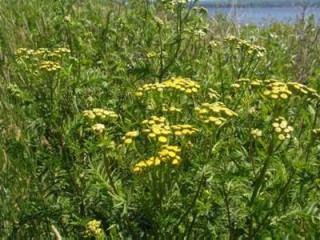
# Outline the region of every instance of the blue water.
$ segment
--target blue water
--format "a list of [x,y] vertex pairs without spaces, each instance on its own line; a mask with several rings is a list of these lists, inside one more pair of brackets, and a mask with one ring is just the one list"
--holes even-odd
[[[208,10],[211,17],[214,17],[217,12],[221,12],[226,14],[230,18],[237,21],[240,24],[252,23],[262,26],[270,24],[272,22],[277,21],[287,23],[293,23],[303,15],[303,10],[298,7],[247,7],[249,8],[238,7],[233,9],[229,7],[223,8],[225,7],[217,8],[209,7]],[[305,17],[312,15],[314,15],[318,23],[320,22],[320,8],[308,8],[305,12]]]

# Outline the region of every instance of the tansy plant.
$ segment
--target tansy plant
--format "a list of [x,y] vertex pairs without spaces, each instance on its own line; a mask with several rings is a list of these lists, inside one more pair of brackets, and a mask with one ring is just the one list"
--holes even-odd
[[319,55],[319,26],[314,19],[305,17],[295,24],[289,25],[273,23],[262,28],[252,25],[240,25],[224,16],[217,15],[212,19],[207,9],[200,6],[197,1],[174,0],[152,1],[139,0],[117,1],[62,1],[35,0],[31,1],[0,1],[0,206],[0,239],[138,239],[320,239],[319,224],[320,181],[319,168],[320,134]]
[[[310,115],[300,108],[300,113],[295,106],[289,105],[291,97],[297,100],[305,97],[309,99],[306,103],[310,107],[319,101],[318,93],[313,89],[297,83],[289,83],[273,80],[260,80],[240,79],[235,81],[226,92],[234,93],[234,101],[240,97],[245,99],[229,102],[230,108],[220,101],[220,96],[217,91],[213,90],[209,93],[215,92],[214,102],[200,102],[208,97],[197,94],[201,89],[200,84],[178,76],[162,83],[146,84],[138,88],[136,95],[139,101],[144,101],[146,105],[157,96],[159,101],[154,101],[154,113],[175,114],[173,106],[169,112],[167,108],[176,100],[180,110],[178,113],[185,113],[178,120],[187,119],[191,122],[174,122],[178,119],[153,115],[135,124],[135,128],[122,134],[120,145],[127,150],[122,151],[133,175],[132,182],[133,191],[142,191],[145,196],[139,198],[147,209],[156,209],[153,217],[144,215],[150,221],[155,221],[155,216],[160,217],[167,212],[175,211],[180,212],[181,216],[172,229],[177,229],[183,235],[183,224],[189,228],[188,221],[184,217],[194,211],[199,211],[199,220],[208,216],[199,210],[200,204],[217,204],[216,200],[206,198],[206,194],[222,193],[220,203],[227,213],[243,216],[237,219],[231,216],[227,217],[229,235],[235,236],[237,230],[232,226],[235,222],[248,231],[244,234],[251,239],[259,235],[259,231],[274,218],[278,215],[274,210],[278,208],[284,192],[295,186],[305,187],[303,181],[299,180],[299,175],[306,171],[308,163],[301,169],[299,161],[307,161],[310,157],[311,152],[307,153],[302,151],[290,161],[288,157],[293,153],[291,149],[297,149],[301,136],[309,136],[308,151],[311,151],[316,131],[313,127],[318,125],[316,114]],[[196,200],[190,203],[188,209],[184,211],[169,204],[174,194],[186,194],[176,189],[184,184],[189,173],[199,177],[197,183],[192,184],[196,192],[194,196]],[[304,120],[315,126],[309,128],[309,132],[298,131],[294,125],[303,123],[299,120],[300,114],[304,114]],[[286,173],[281,182],[277,182],[278,175],[274,169],[280,165]],[[270,190],[277,198],[271,200],[272,207],[267,206],[264,197]],[[264,208],[266,212],[261,219],[255,214],[247,214],[252,211],[260,212]],[[172,91],[182,94],[178,99],[176,95],[171,99],[167,97]],[[172,228],[166,228],[163,233],[157,232],[160,236],[167,236]],[[243,199],[231,199],[241,193],[247,196]],[[94,120],[91,112],[86,110],[85,115]],[[195,107],[190,111],[186,110],[190,103]],[[119,186],[114,186],[114,193],[120,192]],[[214,177],[209,177],[209,172],[215,173]],[[142,205],[137,203],[137,208],[141,210]],[[116,173],[110,173],[110,182],[112,177]],[[141,188],[142,182],[147,188]],[[179,202],[184,200],[174,198]],[[92,128],[99,128],[97,124]],[[208,207],[207,211],[214,211]],[[236,180],[238,176],[241,180]]]

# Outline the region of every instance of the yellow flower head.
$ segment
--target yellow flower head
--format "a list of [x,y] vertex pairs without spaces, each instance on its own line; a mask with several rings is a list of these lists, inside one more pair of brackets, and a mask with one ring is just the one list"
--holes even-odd
[[212,123],[219,126],[228,120],[226,118],[237,116],[237,113],[236,113],[230,109],[227,108],[224,104],[219,102],[208,104],[210,103],[203,103],[200,107],[196,107],[195,110],[201,120],[205,123]]
[[275,122],[272,123],[274,130],[277,134],[278,139],[282,141],[291,137],[290,133],[293,131],[293,127],[288,125],[288,123],[286,119],[282,117],[280,117],[275,119]]
[[102,119],[111,118],[117,118],[117,114],[115,112],[107,110],[100,108],[94,108],[91,110],[84,110],[83,112],[83,116],[87,118],[92,120],[96,118]]
[[261,137],[262,135],[262,131],[258,129],[252,129],[251,131],[251,135],[255,138]]
[[172,129],[174,130],[174,135],[176,136],[187,135],[191,135],[196,134],[199,130],[188,124],[180,124],[176,125],[172,125],[171,128]]
[[91,127],[92,130],[96,132],[101,133],[105,130],[105,125],[103,124],[98,123],[94,125]]
[[291,82],[287,84],[290,90],[293,92],[297,93],[298,95],[311,97],[312,98],[320,99],[320,96],[315,89],[313,89],[302,84],[297,82]]
[[131,132],[127,132],[123,138],[121,139],[123,139],[125,144],[128,145],[132,143],[134,138],[136,138],[139,134],[139,132],[137,131],[129,131]]
[[133,170],[133,172],[140,172],[144,170],[145,169],[156,166],[161,165],[161,163],[170,163],[173,165],[179,165],[181,161],[181,156],[180,158],[179,154],[181,151],[180,147],[167,145],[162,145],[160,149],[155,157],[150,157],[149,159],[141,161],[134,165]]
[[95,238],[95,239],[100,237],[103,236],[103,232],[100,226],[101,226],[101,221],[94,220],[90,220],[86,225],[85,232],[84,231],[84,236],[87,238]]
[[165,89],[170,90],[177,90],[184,93],[189,94],[197,93],[200,87],[200,85],[188,78],[176,77],[174,77],[162,83],[154,83],[144,84],[142,87],[138,88],[137,92],[134,94],[139,97],[143,95],[143,92],[155,91],[160,92],[164,91]]
[[134,138],[138,136],[139,134],[139,132],[137,131],[131,131],[129,132],[128,132],[124,135],[127,137]]
[[159,136],[158,139],[159,142],[162,143],[167,143],[168,139],[164,136]]

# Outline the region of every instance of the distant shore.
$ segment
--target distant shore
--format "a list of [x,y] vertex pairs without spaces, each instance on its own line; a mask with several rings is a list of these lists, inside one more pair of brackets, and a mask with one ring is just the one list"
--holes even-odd
[[320,7],[320,3],[292,3],[289,2],[285,3],[256,3],[258,4],[252,3],[246,3],[242,4],[240,3],[236,4],[228,3],[198,3],[197,5],[205,7],[225,8],[234,7],[246,8],[263,7],[278,7],[276,8],[283,7]]

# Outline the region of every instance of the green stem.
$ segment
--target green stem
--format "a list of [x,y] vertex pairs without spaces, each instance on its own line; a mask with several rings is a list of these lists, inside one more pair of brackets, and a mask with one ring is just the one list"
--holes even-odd
[[218,57],[218,62],[219,66],[218,77],[220,81],[220,89],[222,98],[222,102],[224,102],[225,98],[225,94],[224,81],[222,75],[222,64],[221,55],[219,52]]
[[[159,24],[159,37],[160,53],[160,73],[162,73],[164,72],[164,59],[163,48],[162,33],[161,27]],[[159,77],[159,81],[162,82],[163,78],[163,75],[165,74],[161,74]]]
[[261,188],[266,172],[270,162],[271,157],[273,153],[273,141],[269,144],[268,155],[264,162],[263,166],[258,177],[258,180],[257,178],[254,185],[254,189],[250,200],[250,205],[251,207],[255,200],[260,188]]
[[[314,138],[312,135],[311,138],[306,148],[306,154],[305,163],[309,162],[310,155],[311,153],[311,149],[314,143],[315,143]],[[311,128],[314,129],[316,126],[317,121],[319,113],[320,105],[320,101],[318,101],[316,105],[316,108],[314,120]],[[301,182],[300,189],[300,197],[302,198],[305,185],[305,181],[302,180]],[[305,169],[300,173],[301,179],[303,179],[306,171]]]
[[287,192],[289,188],[294,176],[295,176],[296,171],[295,169],[289,178],[287,182],[283,188],[283,189],[279,191],[279,194],[275,201],[272,205],[269,212],[265,215],[263,219],[257,226],[254,231],[250,231],[249,234],[248,239],[253,239],[254,237],[258,232],[261,228],[263,226],[265,226],[266,222],[271,214],[275,209],[275,208],[282,198]]
[[[274,141],[273,137],[268,148],[268,153],[267,157],[264,162],[263,166],[258,177],[255,182],[254,187],[254,189],[249,203],[249,207],[253,205],[254,202],[263,183],[264,178],[270,162],[271,157],[274,151],[273,148],[274,148],[273,143],[273,139]],[[247,239],[253,239],[249,237],[253,234],[253,216],[250,216],[249,227],[249,235],[248,233],[249,238]]]
[[229,240],[235,239],[234,238],[234,233],[233,222],[231,218],[231,215],[229,203],[228,194],[225,188],[224,184],[222,184],[222,193],[226,207],[227,213],[228,222],[229,234]]
[[195,212],[192,217],[192,220],[187,230],[187,233],[185,239],[189,239],[189,237],[191,233],[193,227],[196,219],[197,217],[197,212]]
[[107,157],[105,151],[103,154],[103,159],[105,166],[106,171],[109,182],[113,191],[113,193],[118,195],[118,191],[116,187],[115,186],[114,182],[112,178],[109,158]]
[[[316,105],[316,108],[314,120],[312,125],[312,129],[314,129],[316,126],[317,121],[319,113],[320,107],[320,101],[318,101]],[[307,151],[306,149],[307,154],[306,157],[305,162],[308,162],[309,160],[310,155],[311,151],[311,148],[314,143],[314,137],[311,137],[311,139],[307,147]]]
[[[158,147],[157,147],[153,155],[154,159],[153,168],[151,170],[151,179],[152,189],[153,205],[155,209],[158,209],[159,206],[161,206],[161,199],[158,198],[158,193],[159,187],[161,183],[157,184],[159,180],[157,178],[157,170],[155,164],[156,159],[158,151]],[[160,204],[159,202],[160,200]]]
[[252,137],[251,137],[249,145],[249,157],[252,167],[252,169],[254,177],[256,177],[256,168],[255,163],[254,152],[253,141]]
[[249,70],[250,66],[254,59],[254,55],[252,55],[249,61],[246,66],[241,67],[240,71],[238,72],[237,76],[238,80],[240,78],[242,74],[247,74],[248,72],[248,68]]
[[186,211],[180,218],[176,224],[174,228],[175,229],[180,225],[182,221],[191,211],[194,207],[197,199],[198,199],[199,196],[202,188],[204,185],[206,181],[204,174],[205,173],[203,173],[199,183],[198,188],[194,197],[190,205],[187,209]]

